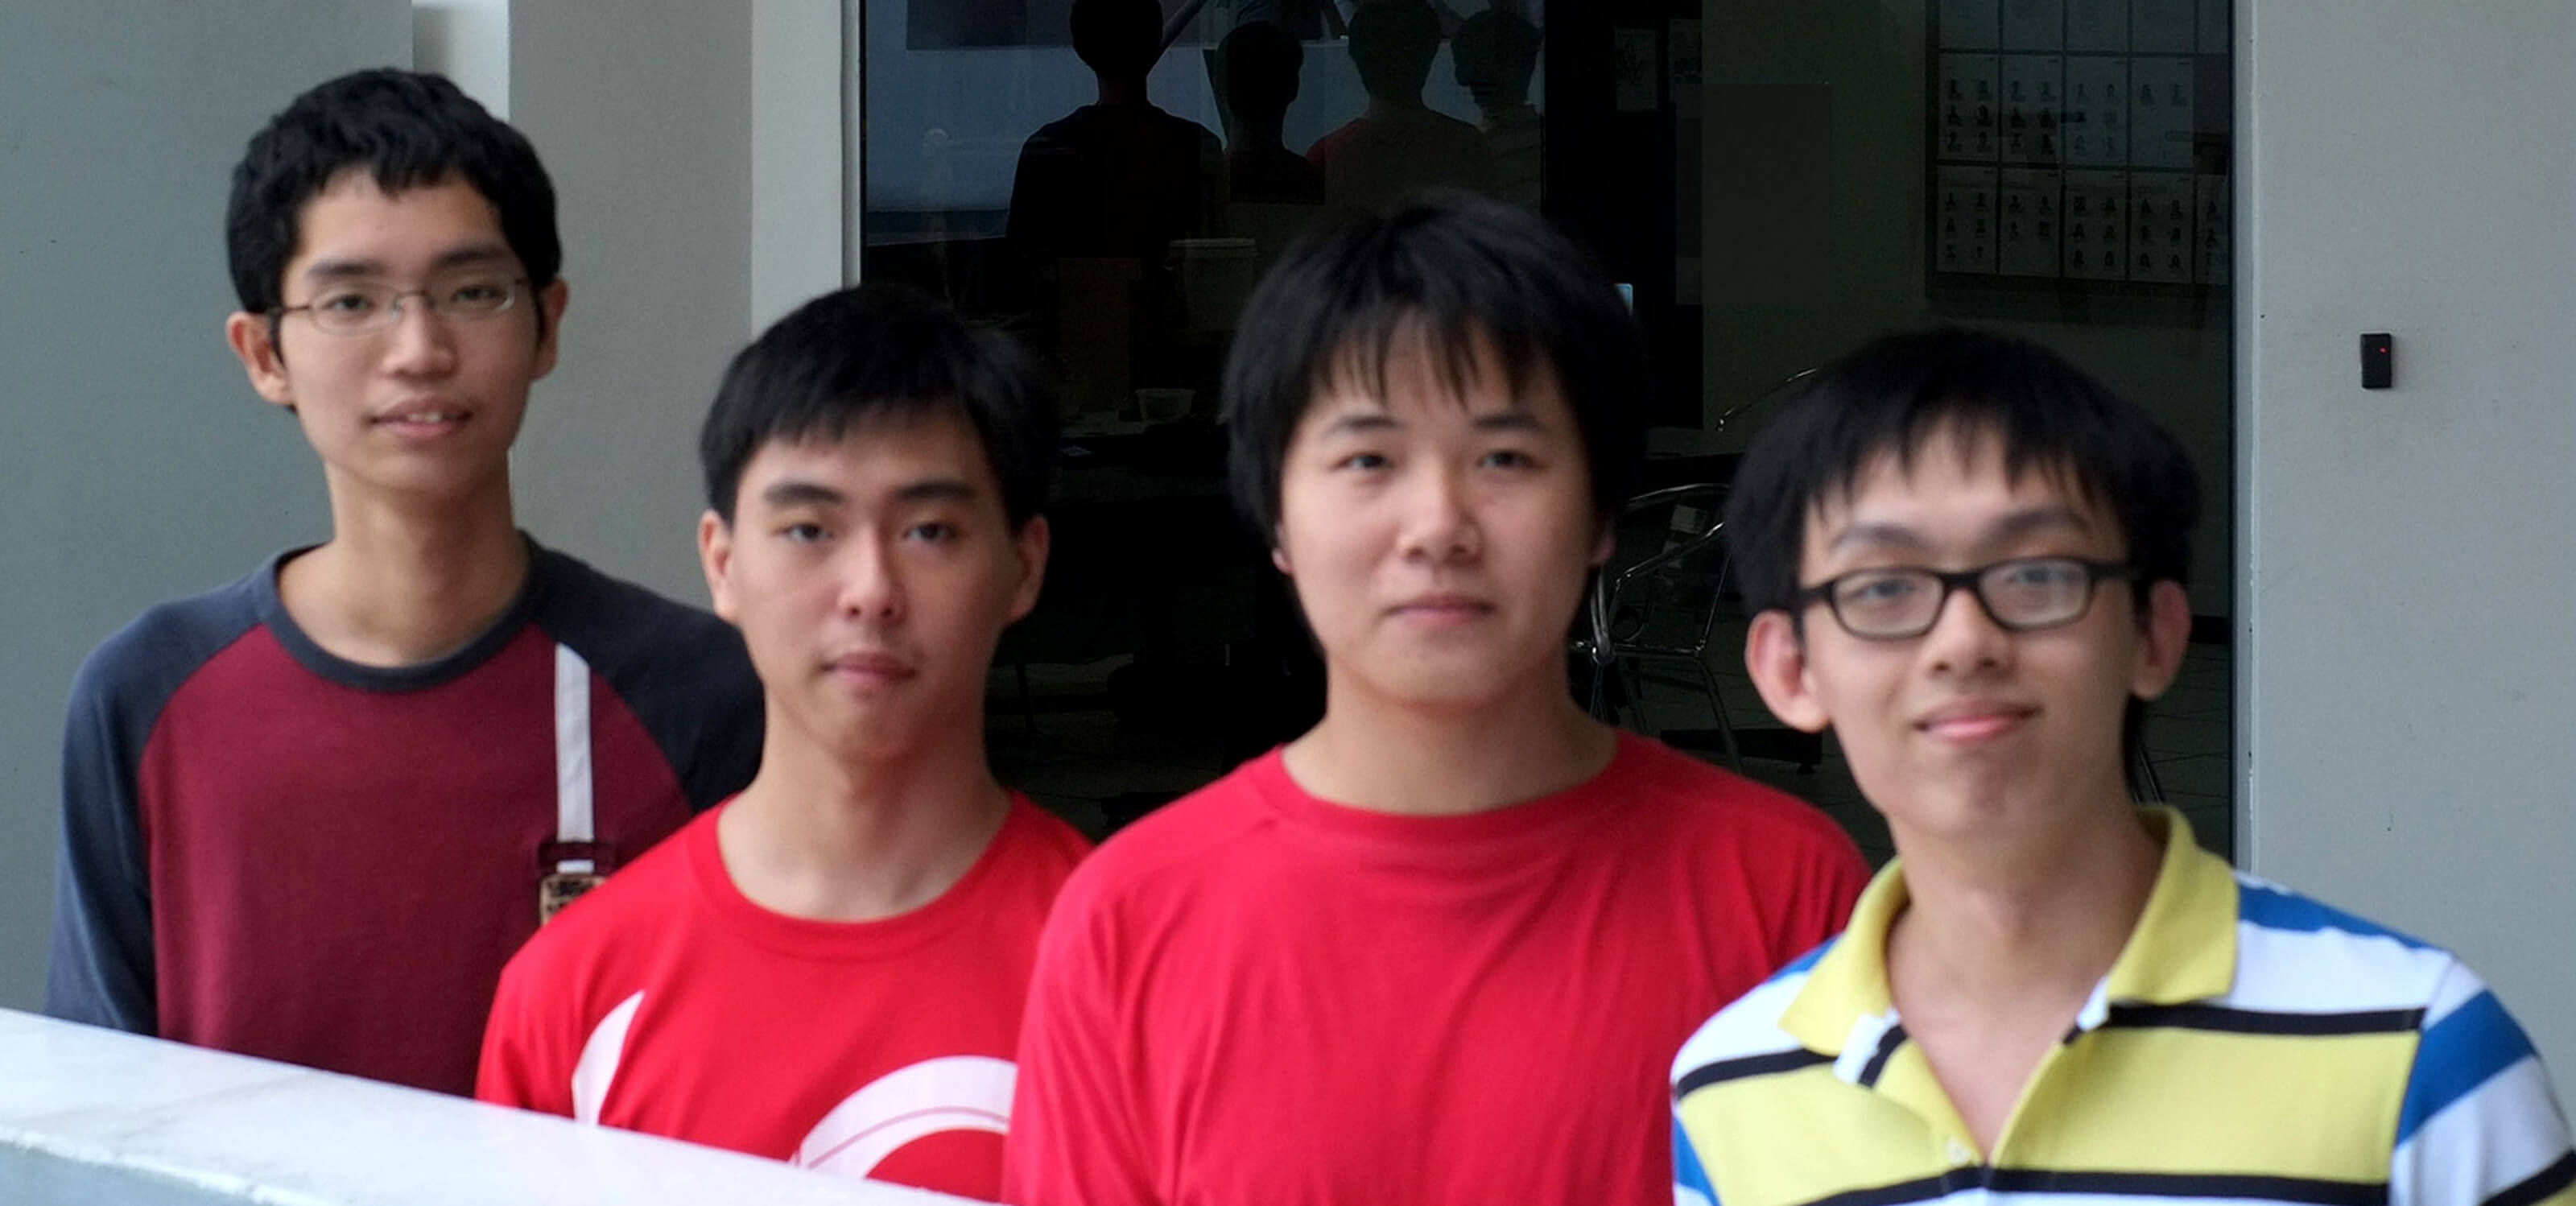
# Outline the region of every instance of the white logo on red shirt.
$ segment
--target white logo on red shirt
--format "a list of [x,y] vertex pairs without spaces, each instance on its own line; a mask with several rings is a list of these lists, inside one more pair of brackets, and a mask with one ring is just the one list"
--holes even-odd
[[[898,1149],[931,1135],[960,1130],[1006,1134],[1017,1077],[1013,1062],[989,1056],[958,1055],[928,1059],[890,1072],[842,1100],[808,1133],[789,1162],[796,1166],[852,1178],[865,1178]],[[575,1119],[596,1125],[622,1060],[624,1045],[646,994],[637,991],[613,1008],[587,1038],[572,1076]]]
[[949,1131],[980,1131],[1002,1136],[1007,1130],[1017,1070],[1011,1061],[985,1056],[947,1056],[924,1061],[890,1072],[842,1101],[805,1138],[791,1162],[797,1166],[854,1178],[867,1176],[891,1153],[923,1137]]

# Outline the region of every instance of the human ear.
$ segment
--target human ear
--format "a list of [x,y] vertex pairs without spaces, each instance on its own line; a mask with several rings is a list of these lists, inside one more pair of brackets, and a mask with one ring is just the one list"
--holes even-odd
[[1756,615],[1747,632],[1745,657],[1748,672],[1768,708],[1783,722],[1803,732],[1820,733],[1830,725],[1830,715],[1811,678],[1809,652],[1790,612],[1774,609]]
[[243,365],[252,387],[267,401],[292,410],[295,404],[292,387],[275,335],[277,329],[268,316],[239,311],[230,315],[225,322],[225,341]]
[[1042,591],[1046,567],[1051,547],[1051,532],[1045,515],[1031,516],[1013,539],[1022,570],[1007,618],[1015,621],[1027,615],[1034,607]]
[[2144,700],[2159,698],[2175,679],[2188,644],[2191,618],[2188,596],[2180,584],[2168,578],[2151,583],[2146,596],[2146,614],[2140,617],[2140,643],[2131,685],[2132,696]]
[[530,380],[546,377],[556,363],[560,342],[561,319],[568,302],[568,283],[558,278],[536,292],[534,300],[539,309],[541,319],[536,356]]
[[708,583],[714,612],[729,623],[739,623],[738,606],[730,582],[730,574],[733,536],[730,524],[710,509],[702,515],[697,532],[697,542],[702,568]]

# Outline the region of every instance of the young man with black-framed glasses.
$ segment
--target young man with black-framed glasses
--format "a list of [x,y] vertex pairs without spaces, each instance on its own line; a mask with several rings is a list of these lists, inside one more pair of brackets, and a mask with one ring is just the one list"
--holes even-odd
[[281,553],[235,584],[154,608],[95,650],[76,681],[67,719],[61,857],[46,1006],[56,1016],[454,1093],[471,1092],[482,1025],[502,965],[550,911],[749,780],[760,750],[760,690],[732,628],[539,546],[514,527],[508,458],[533,382],[552,368],[565,301],[551,183],[528,141],[438,76],[377,69],[334,79],[299,96],[252,140],[235,173],[225,229],[239,309],[224,328],[257,393],[292,414],[321,460],[333,521],[329,541]]
[[2191,619],[2183,585],[2197,506],[2196,476],[2178,443],[2141,412],[2045,349],[1994,335],[1947,329],[1885,338],[1813,378],[1746,454],[1728,508],[1738,571],[1754,620],[1746,660],[1771,710],[1800,729],[1834,729],[1860,788],[1887,820],[1899,857],[1871,883],[1842,935],[1719,1013],[1682,1050],[1673,1068],[1675,1137],[1677,1201],[1748,1206],[1842,1203],[2262,1203],[2511,1206],[2576,1203],[2576,1155],[2537,1054],[2492,993],[2452,955],[2253,878],[2198,848],[2179,812],[2136,807],[2124,779],[2144,709],[2179,671]]

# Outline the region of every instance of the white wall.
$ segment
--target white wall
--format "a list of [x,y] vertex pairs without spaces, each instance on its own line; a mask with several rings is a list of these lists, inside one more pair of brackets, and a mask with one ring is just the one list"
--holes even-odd
[[537,387],[513,463],[521,522],[542,540],[615,573],[692,603],[706,602],[692,537],[704,499],[695,460],[695,435],[726,361],[748,338],[749,306],[752,49],[749,5],[698,0],[640,0],[614,5],[520,0],[509,7],[510,118],[534,143],[555,181],[570,296],[557,371]]
[[413,0],[414,68],[445,75],[495,115],[507,121],[510,110],[509,67],[509,36],[510,0]]
[[85,0],[75,3],[0,4],[0,397],[0,562],[11,618],[0,630],[0,699],[0,1007],[39,1003],[55,852],[60,734],[66,690],[88,649],[150,604],[238,578],[276,548],[328,535],[320,471],[290,418],[255,397],[222,341],[221,321],[233,308],[221,231],[230,170],[252,132],[300,90],[346,70],[408,61],[412,19],[403,0],[232,0],[219,8],[145,0]]
[[[2576,874],[2576,747],[2567,734],[2576,713],[2576,554],[2568,535],[2576,501],[2576,158],[2564,150],[2576,97],[2576,6],[2560,0],[2237,0],[2240,36],[2240,573],[2239,748],[2246,753],[2247,852],[2253,869],[2462,952],[2531,1031],[2564,1087],[2576,1082]],[[2357,336],[2394,332],[2397,388],[2358,389]]]

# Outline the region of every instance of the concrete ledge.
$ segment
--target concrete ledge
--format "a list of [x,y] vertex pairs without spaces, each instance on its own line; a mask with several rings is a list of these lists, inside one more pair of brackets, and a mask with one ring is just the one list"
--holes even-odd
[[960,1200],[900,1187],[840,1180],[753,1157],[485,1105],[441,1095],[0,1010],[0,1200],[15,1206],[115,1203],[119,1206],[203,1206],[214,1203],[258,1203],[264,1206],[672,1206],[756,1201],[765,1206],[931,1206]]

